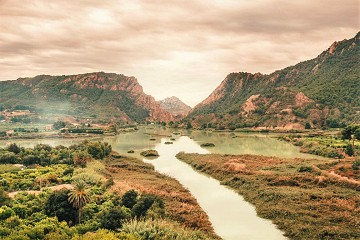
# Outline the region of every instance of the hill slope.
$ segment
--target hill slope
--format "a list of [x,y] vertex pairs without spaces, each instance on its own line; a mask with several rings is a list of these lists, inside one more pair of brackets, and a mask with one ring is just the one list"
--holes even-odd
[[335,126],[342,122],[360,122],[360,32],[354,38],[333,43],[328,49],[315,58],[286,68],[267,75],[246,73],[242,72],[229,74],[211,95],[193,109],[188,118],[195,118],[195,125],[200,126],[231,127],[259,126],[285,128],[304,128],[305,124],[309,124],[313,127]]
[[174,96],[168,98],[158,101],[158,102],[162,108],[170,113],[175,116],[183,117],[187,115],[191,110],[192,108],[184,103],[178,98]]
[[172,115],[161,108],[152,96],[146,95],[143,91],[136,78],[112,73],[97,72],[77,75],[65,76],[54,76],[42,75],[31,78],[20,78],[14,81],[6,81],[0,82],[0,105],[6,106],[23,105],[34,107],[39,111],[45,114],[48,113],[83,115],[96,115],[101,118],[117,118],[126,121],[142,121],[146,120],[155,121],[169,121],[173,119]]

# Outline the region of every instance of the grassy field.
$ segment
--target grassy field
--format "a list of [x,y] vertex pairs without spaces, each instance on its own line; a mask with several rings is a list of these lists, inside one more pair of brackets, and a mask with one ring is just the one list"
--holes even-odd
[[355,179],[344,177],[331,170],[339,164],[348,171],[353,171],[353,175],[360,175],[360,170],[353,170],[350,166],[355,160],[351,159],[343,160],[321,160],[283,159],[279,158],[247,155],[225,155],[209,154],[205,155],[180,153],[176,156],[197,170],[205,173],[219,180],[222,184],[227,185],[235,190],[240,194],[244,196],[245,200],[255,205],[258,215],[264,218],[270,219],[291,239],[360,239],[360,182]]

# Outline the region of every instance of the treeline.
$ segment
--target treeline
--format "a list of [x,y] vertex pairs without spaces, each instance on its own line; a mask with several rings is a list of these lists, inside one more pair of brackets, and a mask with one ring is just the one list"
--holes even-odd
[[93,142],[85,141],[81,143],[69,146],[70,147],[60,146],[52,147],[46,144],[38,144],[33,147],[35,148],[26,148],[18,146],[15,142],[2,149],[0,147],[0,164],[24,164],[25,166],[32,165],[36,165],[46,166],[54,164],[66,164],[78,166],[86,166],[86,162],[92,159],[102,159],[110,154],[112,149],[108,143],[100,142]]

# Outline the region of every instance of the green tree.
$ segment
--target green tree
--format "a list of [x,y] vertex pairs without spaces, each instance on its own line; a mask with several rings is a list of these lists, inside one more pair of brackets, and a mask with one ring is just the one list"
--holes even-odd
[[57,130],[58,130],[65,127],[66,125],[67,124],[63,121],[56,121],[55,123],[54,121],[53,128]]
[[158,202],[158,206],[161,208],[164,208],[164,204],[162,200],[158,196],[150,194],[144,194],[146,195],[142,195],[135,205],[133,206],[132,211],[133,216],[140,218],[141,217],[145,217],[148,211],[154,203],[154,202]]
[[74,189],[71,190],[68,194],[68,201],[72,204],[74,208],[78,209],[78,222],[80,225],[81,221],[81,217],[82,209],[90,200],[89,194],[87,190],[86,191],[86,186],[84,182],[82,181],[80,181],[76,183]]
[[109,229],[111,230],[115,230],[122,227],[123,222],[131,218],[131,210],[125,207],[115,207],[103,212],[100,216],[100,222],[101,228]]
[[122,200],[122,205],[130,209],[132,209],[135,204],[136,204],[138,193],[134,190],[133,189],[128,191],[123,195]]
[[346,147],[345,152],[348,156],[353,156],[354,154],[354,149],[352,145],[350,144],[349,143]]
[[88,152],[82,151],[76,151],[73,156],[73,161],[75,165],[75,166],[79,166],[84,168],[89,161],[91,160],[91,156]]
[[70,203],[68,199],[68,195],[70,194],[70,190],[64,190],[66,189],[62,190],[52,192],[45,203],[45,213],[46,215],[51,217],[55,216],[57,217],[59,221],[65,221],[69,224],[71,225],[75,223],[76,221],[76,214],[77,212],[74,206]]
[[15,153],[16,154],[20,153],[21,149],[16,143],[11,143],[7,148],[8,151],[11,152]]
[[305,125],[305,129],[311,129],[311,126],[309,122],[308,121]]

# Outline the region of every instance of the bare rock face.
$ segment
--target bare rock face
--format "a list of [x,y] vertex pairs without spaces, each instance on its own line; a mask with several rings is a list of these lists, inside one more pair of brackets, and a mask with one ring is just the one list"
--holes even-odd
[[161,108],[172,114],[174,116],[184,117],[185,116],[190,112],[192,108],[184,103],[178,98],[174,96],[168,98],[158,101],[158,102]]

